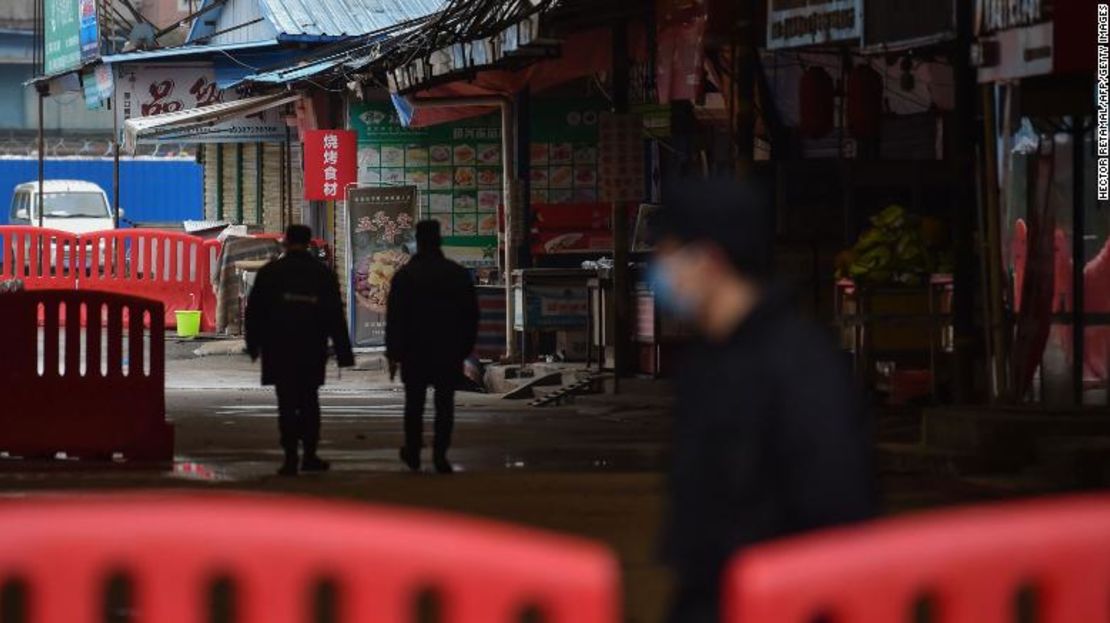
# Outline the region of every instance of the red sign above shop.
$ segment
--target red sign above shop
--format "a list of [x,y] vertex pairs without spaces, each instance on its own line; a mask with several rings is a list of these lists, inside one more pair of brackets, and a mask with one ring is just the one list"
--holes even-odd
[[306,130],[303,137],[304,153],[304,199],[322,201],[346,199],[347,186],[357,184],[357,137],[355,131],[339,130]]

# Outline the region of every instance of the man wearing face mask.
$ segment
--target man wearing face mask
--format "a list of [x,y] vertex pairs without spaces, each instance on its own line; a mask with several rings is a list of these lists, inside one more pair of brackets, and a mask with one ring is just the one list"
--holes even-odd
[[869,435],[855,383],[845,360],[824,330],[803,319],[791,306],[788,295],[771,278],[773,227],[768,205],[759,191],[728,181],[693,182],[680,189],[653,221],[657,252],[650,279],[659,302],[690,323],[699,336],[687,350],[678,377],[669,507],[664,530],[664,557],[676,575],[677,591],[670,620],[674,623],[718,622],[722,574],[733,555],[748,544],[866,518],[876,511]]

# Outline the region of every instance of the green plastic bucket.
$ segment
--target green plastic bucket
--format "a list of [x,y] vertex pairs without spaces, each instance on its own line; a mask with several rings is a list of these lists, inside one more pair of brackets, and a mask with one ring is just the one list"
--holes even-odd
[[198,310],[190,310],[186,311],[176,311],[177,329],[177,335],[182,338],[194,338],[200,333],[201,316],[202,312]]

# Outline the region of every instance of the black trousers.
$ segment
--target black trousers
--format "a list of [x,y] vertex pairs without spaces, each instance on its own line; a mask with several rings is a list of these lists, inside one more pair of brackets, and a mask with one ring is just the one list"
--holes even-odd
[[434,451],[436,456],[444,457],[450,447],[454,424],[454,402],[455,386],[454,381],[441,380],[433,381],[421,379],[405,379],[405,409],[404,414],[405,446],[412,450],[418,450],[423,447],[423,419],[428,386],[434,387],[435,422],[434,427]]
[[718,623],[720,619],[720,608],[721,592],[719,574],[710,572],[688,573],[676,571],[676,588],[673,596],[667,623]]
[[279,414],[279,428],[282,448],[286,453],[296,455],[298,448],[298,441],[302,443],[305,456],[315,456],[320,435],[321,417],[318,393],[318,387],[312,384],[296,383],[280,383],[276,385]]

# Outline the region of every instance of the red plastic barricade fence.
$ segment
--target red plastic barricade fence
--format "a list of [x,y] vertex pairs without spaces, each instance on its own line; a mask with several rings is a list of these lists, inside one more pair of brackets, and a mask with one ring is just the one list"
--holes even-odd
[[20,279],[26,289],[71,289],[76,287],[77,276],[76,265],[78,239],[76,235],[67,232],[26,226],[0,226],[0,280]]
[[211,274],[214,263],[213,253],[218,253],[219,243],[180,233],[143,229],[124,229],[91,233],[81,236],[79,265],[88,267],[78,282],[79,289],[125,293],[161,301],[164,305],[166,325],[176,326],[176,311],[202,309],[202,325],[205,330],[215,330],[215,300],[211,285]]
[[424,512],[297,499],[242,495],[177,495],[157,493],[144,495],[49,497],[0,502],[0,578],[24,590],[31,623],[91,623],[101,620],[107,580],[117,576],[130,584],[129,620],[139,623],[200,623],[208,620],[213,586],[220,579],[230,585],[237,623],[298,623],[309,621],[324,586],[331,586],[337,622],[396,623],[417,621],[415,603],[423,593],[437,596],[443,623],[514,623],[521,612],[534,608],[547,623],[614,623],[619,620],[617,568],[611,556],[600,547],[580,541],[488,522]]
[[[26,457],[51,457],[57,452],[88,458],[110,458],[116,451],[136,460],[171,460],[173,452],[173,430],[164,420],[164,333],[163,310],[161,303],[129,296],[88,291],[37,290],[0,295],[0,342],[4,351],[0,382],[0,450]],[[68,319],[76,317],[87,318],[86,326]]]
[[80,236],[60,231],[22,226],[0,226],[0,280],[21,279],[26,289],[83,289],[134,294],[164,302],[167,326],[176,327],[176,310],[202,309],[202,328],[207,331],[215,330],[216,300],[211,278],[221,249],[221,243],[180,233],[139,229],[115,230],[85,234]]
[[1019,619],[1014,611],[1019,592],[1028,589],[1036,596],[1036,620],[1045,623],[1110,622],[1110,496],[1065,498],[963,509],[882,521],[800,537],[748,549],[735,559],[725,586],[725,621],[739,623],[811,623],[818,620],[840,623],[885,623],[914,620],[914,608],[929,602],[933,615],[929,620],[939,623],[1008,623]]

